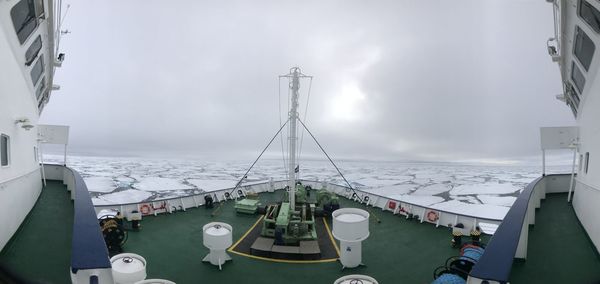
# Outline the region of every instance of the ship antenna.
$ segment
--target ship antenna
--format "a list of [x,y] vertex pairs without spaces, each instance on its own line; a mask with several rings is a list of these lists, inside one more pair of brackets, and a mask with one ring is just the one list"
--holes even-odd
[[299,170],[296,161],[298,136],[297,135],[297,121],[299,121],[298,109],[298,105],[300,82],[300,78],[312,78],[312,76],[303,75],[299,67],[291,67],[289,74],[278,76],[291,79],[289,86],[291,93],[291,104],[288,116],[289,126],[289,133],[288,164],[287,171],[288,169],[288,181],[290,210],[293,212],[295,209],[295,199],[296,183],[297,179],[296,175]]

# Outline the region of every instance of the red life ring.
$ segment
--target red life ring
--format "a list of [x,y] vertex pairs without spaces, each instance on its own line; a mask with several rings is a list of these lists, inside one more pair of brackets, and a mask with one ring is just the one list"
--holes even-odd
[[388,202],[388,208],[394,210],[396,207],[396,202],[391,200]]
[[140,206],[140,212],[144,215],[146,215],[150,214],[150,210],[151,210],[150,206],[148,204],[144,204]]
[[433,211],[429,211],[427,215],[427,219],[431,222],[434,222],[438,220],[439,218],[439,216],[437,212]]

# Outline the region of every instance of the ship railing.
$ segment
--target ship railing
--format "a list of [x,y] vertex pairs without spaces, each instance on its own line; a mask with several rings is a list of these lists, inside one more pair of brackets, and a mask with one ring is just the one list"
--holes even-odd
[[553,62],[558,62],[561,58],[562,54],[561,47],[561,32],[562,10],[562,0],[547,0],[547,2],[551,3],[553,7],[554,32],[554,37],[548,39],[547,43],[548,53],[552,58]]
[[[443,210],[438,208],[434,205],[427,205],[408,202],[400,198],[392,198],[359,189],[353,190],[346,186],[323,181],[301,180],[304,185],[309,185],[314,189],[325,188],[329,191],[367,206],[375,208],[408,218],[415,218],[424,223],[429,223],[438,226],[445,226],[449,227],[462,224],[464,234],[468,235],[471,231],[478,227],[482,229],[484,233],[493,234],[502,220],[496,216],[474,215],[465,214],[459,211]],[[215,203],[244,197],[250,193],[272,192],[284,188],[287,184],[287,180],[277,180],[242,184],[235,191],[233,187],[183,196],[139,202],[116,204],[99,204],[95,205],[97,216],[116,214],[117,210],[126,217],[134,211],[140,212],[145,216],[184,211],[189,208],[198,207],[205,205],[205,196],[210,195]]]
[[535,218],[536,208],[540,208],[541,200],[544,199],[547,193],[564,193],[568,192],[571,174],[553,174],[540,177],[528,184],[518,197],[506,215],[487,245],[484,254],[473,268],[466,283],[508,283],[514,259],[527,259],[527,254],[528,238],[529,226],[535,224]]
[[44,164],[45,177],[50,180],[62,180],[70,194],[74,204],[74,215],[72,237],[71,260],[70,270],[72,283],[114,283],[112,276],[111,264],[107,248],[100,230],[95,210],[86,185],[80,174],[75,170],[63,165]]

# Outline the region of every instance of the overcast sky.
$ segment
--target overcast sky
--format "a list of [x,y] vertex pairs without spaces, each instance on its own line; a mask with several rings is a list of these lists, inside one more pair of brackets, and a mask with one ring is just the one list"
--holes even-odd
[[[279,127],[278,76],[287,73],[291,66],[300,66],[305,74],[314,76],[306,122],[334,158],[443,161],[508,161],[530,159],[539,155],[539,127],[573,125],[574,121],[568,107],[554,98],[561,90],[559,71],[546,52],[546,40],[553,35],[552,7],[541,0],[483,1],[145,1],[73,1],[63,27],[72,32],[62,38],[61,49],[67,54],[63,67],[57,69],[55,83],[61,85],[42,115],[42,123],[71,125],[70,149],[76,153],[103,155],[185,155],[215,158],[247,158],[257,155]],[[303,116],[309,83],[304,81],[301,87],[301,108]],[[316,148],[305,138],[303,153],[316,155]],[[281,145],[277,139],[270,156],[280,155]],[[287,99],[287,83],[282,83],[282,101]]]

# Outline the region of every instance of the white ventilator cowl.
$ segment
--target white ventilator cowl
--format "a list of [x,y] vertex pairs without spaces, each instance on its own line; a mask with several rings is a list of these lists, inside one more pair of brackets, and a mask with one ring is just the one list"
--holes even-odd
[[148,279],[146,280],[141,281],[134,283],[137,284],[174,284],[176,283],[168,280],[160,279]]
[[336,284],[355,284],[359,283],[364,284],[378,284],[378,282],[373,278],[369,276],[363,275],[353,274],[355,275],[350,275],[344,276],[338,279],[333,283]]
[[147,275],[146,272],[146,260],[139,255],[130,253],[124,253],[113,256],[110,260],[112,268],[112,272],[115,283],[120,284],[132,284],[145,279]]
[[232,245],[232,227],[228,224],[220,222],[212,222],[207,224],[203,228],[203,242],[204,246],[208,248],[210,252],[203,260],[217,266],[221,269],[221,265],[223,264],[228,260],[232,259],[227,255],[226,250],[228,248]]
[[368,238],[369,234],[369,213],[364,210],[356,208],[344,208],[336,210],[332,213],[333,223],[333,228],[332,233],[334,237],[340,241],[340,261],[345,268],[352,268],[361,265],[362,257],[362,241]]

